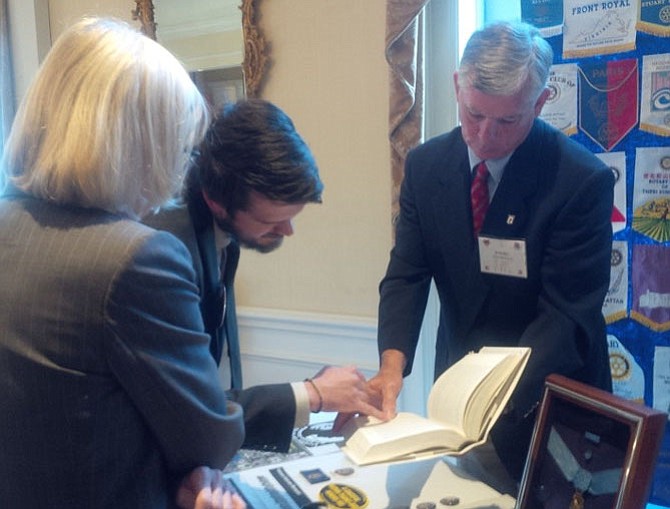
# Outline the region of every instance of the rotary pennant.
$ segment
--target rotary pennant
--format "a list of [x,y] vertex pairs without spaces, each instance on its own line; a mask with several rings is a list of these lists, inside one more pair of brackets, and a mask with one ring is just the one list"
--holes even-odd
[[[642,71],[642,99],[640,117],[640,130],[664,136],[670,136],[670,54],[643,55]],[[670,6],[668,14],[670,17]]]
[[613,232],[615,233],[625,229],[627,220],[626,178],[626,154],[623,152],[610,152],[594,154],[600,159],[609,167],[613,174],[615,179],[613,207],[611,218]]
[[662,332],[670,330],[670,273],[667,269],[670,265],[670,250],[659,245],[650,245],[642,244],[633,246],[632,287],[633,294],[631,314],[631,318],[655,331]]
[[623,139],[637,124],[638,112],[638,68],[636,58],[616,61],[598,61],[585,63],[580,67],[579,114],[579,126],[582,131],[606,151],[609,151]]
[[577,64],[557,64],[551,66],[547,85],[549,89],[550,93],[540,115],[542,119],[556,128],[562,131],[569,136],[577,133]]
[[637,0],[602,0],[594,2],[585,2],[581,0],[564,0],[563,54],[563,58],[577,58],[602,54],[608,54],[634,50],[636,43],[636,23],[639,5]]
[[637,25],[638,30],[654,35],[665,37],[670,36],[670,0],[642,0],[640,7],[640,16]]
[[536,0],[522,0],[521,5],[521,14],[522,20],[536,26],[540,31],[544,38],[560,34],[562,30],[563,18],[563,0],[544,0],[540,2]]
[[670,147],[637,147],[636,152],[636,160],[633,202],[633,217],[632,226],[634,230],[658,242],[670,242]]
[[613,241],[611,261],[611,272],[610,283],[606,297],[604,301],[602,310],[607,324],[626,318],[627,314],[628,294],[628,262],[627,243],[623,241]]

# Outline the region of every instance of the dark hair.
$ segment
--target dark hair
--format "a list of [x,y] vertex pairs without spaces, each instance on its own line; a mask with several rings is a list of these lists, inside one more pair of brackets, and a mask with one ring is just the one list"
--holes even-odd
[[293,122],[281,109],[269,102],[258,99],[246,99],[223,107],[214,120],[194,157],[194,164],[186,178],[186,198],[204,189],[211,199],[224,206],[230,215],[247,207],[251,190],[259,193],[268,199],[290,203],[320,202],[323,187],[313,155],[307,145],[295,129]]

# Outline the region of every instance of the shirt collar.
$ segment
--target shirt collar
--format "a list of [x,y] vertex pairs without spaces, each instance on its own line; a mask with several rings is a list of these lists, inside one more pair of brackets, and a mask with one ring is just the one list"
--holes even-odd
[[213,221],[214,237],[217,253],[220,253],[222,249],[225,249],[230,243],[232,239],[228,233],[219,228],[215,221],[214,223]]
[[[499,159],[489,159],[485,161],[491,178],[497,183],[499,183],[502,177],[506,165],[512,155],[511,153]],[[468,146],[468,151],[470,166],[471,170],[478,165],[482,160],[476,156],[472,150]]]

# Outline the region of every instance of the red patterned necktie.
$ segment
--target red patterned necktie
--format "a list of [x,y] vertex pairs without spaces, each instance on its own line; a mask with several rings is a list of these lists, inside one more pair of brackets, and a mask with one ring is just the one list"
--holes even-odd
[[489,205],[488,182],[487,184],[489,173],[486,165],[483,160],[476,166],[471,187],[471,199],[473,219],[473,227],[475,236],[477,236],[483,223]]

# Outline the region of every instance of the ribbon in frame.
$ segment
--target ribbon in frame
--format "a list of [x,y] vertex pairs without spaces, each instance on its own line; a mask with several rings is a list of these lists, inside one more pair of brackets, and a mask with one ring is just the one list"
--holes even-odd
[[[606,494],[615,494],[620,482],[622,472],[621,468],[613,468],[592,472],[581,466],[574,453],[569,447],[555,428],[551,427],[547,445],[547,449],[559,468],[566,480],[573,484],[575,491],[572,497],[570,508],[583,509],[584,505],[584,494],[590,494],[596,496]],[[600,437],[589,432],[595,442],[600,443]]]

